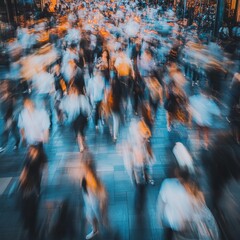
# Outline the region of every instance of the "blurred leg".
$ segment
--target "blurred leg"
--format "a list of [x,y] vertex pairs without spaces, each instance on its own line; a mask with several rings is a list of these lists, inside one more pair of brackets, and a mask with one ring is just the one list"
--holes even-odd
[[118,113],[114,113],[114,112],[112,113],[113,119],[113,139],[116,140],[117,138],[119,127],[119,117]]
[[173,238],[173,230],[170,228],[168,227],[164,229],[164,240],[172,240]]
[[209,144],[209,128],[208,127],[204,127],[203,131],[204,145],[206,149],[208,148]]
[[15,121],[13,121],[12,126],[12,133],[15,139],[15,146],[17,149],[20,142],[20,137],[19,130],[17,124],[17,122]]
[[101,101],[97,101],[99,102],[96,102],[95,117],[95,126],[97,127],[98,126],[98,122],[100,118],[100,111]]

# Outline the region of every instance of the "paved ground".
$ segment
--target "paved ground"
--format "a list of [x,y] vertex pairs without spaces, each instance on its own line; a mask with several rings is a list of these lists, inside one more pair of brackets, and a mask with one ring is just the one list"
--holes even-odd
[[[153,150],[156,157],[156,162],[153,168],[153,175],[155,182],[155,186],[147,185],[145,194],[146,198],[145,204],[141,212],[135,210],[135,190],[124,167],[122,156],[123,148],[123,144],[127,137],[128,126],[130,121],[120,128],[119,138],[117,144],[113,144],[107,129],[101,129],[97,134],[91,120],[87,133],[87,143],[90,150],[93,153],[97,168],[98,173],[105,185],[107,189],[109,197],[109,217],[111,225],[111,231],[96,237],[96,239],[147,240],[162,239],[162,228],[158,225],[156,217],[156,202],[161,182],[167,175],[169,168],[175,161],[171,149],[171,138],[166,128],[166,118],[164,109],[160,107],[153,132],[152,143]],[[81,191],[79,183],[79,178],[81,155],[78,150],[78,147],[75,141],[73,132],[67,127],[54,127],[51,132],[50,141],[45,147],[48,157],[48,168],[42,182],[41,204],[39,214],[39,228],[41,231],[42,239],[50,239],[47,233],[49,228],[49,224],[59,208],[64,199],[70,199],[74,222],[75,231],[73,239],[85,239],[85,235],[90,231],[90,227],[86,222],[83,211],[83,203]],[[17,204],[16,186],[23,163],[26,149],[22,147],[17,151],[12,151],[13,141],[11,140],[6,151],[0,154],[0,240],[26,239],[21,234],[22,225]],[[194,129],[187,130],[188,136],[187,146],[190,150],[195,162],[207,201],[210,199],[209,189],[203,168],[199,158],[199,150],[196,146],[196,134]],[[224,119],[226,112],[225,106],[221,105],[223,117],[221,121],[217,120],[212,134],[222,130],[228,128],[227,123]]]
[[[170,143],[166,125],[165,111],[159,108],[156,124],[154,130],[152,141],[153,150],[157,160],[153,170],[153,174],[155,181],[155,186],[146,185],[146,198],[145,207],[142,212],[135,211],[134,205],[135,189],[131,183],[129,177],[124,168],[122,157],[122,144],[125,140],[127,136],[128,123],[121,127],[118,141],[115,146],[109,137],[107,131],[96,133],[91,122],[87,134],[87,142],[90,150],[93,154],[96,162],[98,172],[107,189],[109,196],[109,216],[112,229],[111,234],[96,237],[96,239],[118,239],[129,240],[135,239],[146,240],[161,239],[162,231],[156,220],[156,201],[161,182],[166,175],[170,165],[174,160],[170,147]],[[78,182],[80,167],[81,155],[75,142],[73,132],[66,127],[52,129],[50,141],[46,146],[46,150],[48,157],[48,172],[44,177],[43,182],[40,211],[39,216],[39,225],[42,230],[42,233],[47,231],[47,224],[62,201],[69,197],[71,201],[71,205],[74,210],[74,215],[76,231],[74,239],[85,239],[85,235],[90,230],[88,224],[85,224],[85,219],[83,213],[83,205],[80,187]],[[12,145],[10,140],[7,151],[0,155],[0,239],[5,240],[20,239],[21,231],[21,222],[17,205],[15,189],[17,181],[24,159],[25,149],[21,148],[16,152],[12,151]],[[194,144],[195,135],[194,130],[189,130],[190,139],[189,146],[192,150],[192,156],[197,157],[198,152]],[[205,189],[206,196],[208,193],[206,187]],[[199,164],[196,157],[196,164]]]

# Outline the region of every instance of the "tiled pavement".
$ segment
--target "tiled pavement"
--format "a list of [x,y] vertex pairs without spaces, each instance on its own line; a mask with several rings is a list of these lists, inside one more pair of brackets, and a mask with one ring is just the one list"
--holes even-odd
[[[134,209],[135,190],[125,170],[122,158],[122,144],[127,136],[127,126],[121,127],[118,142],[115,146],[106,132],[100,132],[96,134],[91,123],[87,132],[87,141],[90,151],[93,153],[97,168],[98,173],[105,185],[109,196],[109,216],[111,228],[111,234],[95,236],[95,239],[150,240],[161,239],[162,233],[162,228],[158,225],[156,217],[156,201],[160,185],[167,172],[172,161],[174,161],[170,148],[170,143],[166,126],[165,110],[159,108],[159,112],[155,126],[152,141],[153,150],[157,161],[153,168],[153,176],[155,180],[155,186],[150,185],[146,186],[146,195],[145,208],[140,212]],[[83,205],[79,181],[80,163],[81,155],[74,140],[73,134],[68,127],[52,130],[50,141],[46,146],[46,150],[48,157],[48,170],[43,179],[41,201],[41,205],[39,215],[39,225],[43,232],[47,233],[48,224],[51,220],[54,213],[63,199],[70,198],[74,212],[75,226],[76,231],[74,239],[85,239],[86,233],[90,230],[88,224],[86,224],[83,212]],[[17,201],[15,189],[17,184],[17,180],[24,160],[25,149],[21,148],[16,152],[11,151],[11,141],[8,150],[0,155],[0,240],[7,240],[19,239],[21,228],[21,223],[17,206]],[[190,129],[191,142],[190,147],[194,156],[198,153],[194,145],[194,131]]]
[[[166,129],[166,121],[164,109],[160,109],[155,126],[152,141],[152,146],[157,161],[153,168],[153,174],[155,181],[155,186],[146,186],[146,197],[145,208],[141,213],[135,211],[134,204],[135,191],[125,170],[122,158],[122,147],[121,143],[126,139],[127,133],[127,126],[121,128],[119,140],[115,146],[107,134],[100,133],[96,134],[91,124],[87,132],[87,140],[90,151],[93,153],[96,163],[98,172],[107,189],[109,197],[109,217],[113,234],[108,235],[98,236],[94,239],[148,240],[161,239],[162,229],[158,224],[156,218],[156,201],[160,185],[166,174],[172,161],[174,160],[170,147],[170,143],[168,133]],[[74,212],[75,226],[76,230],[74,239],[85,239],[85,235],[89,230],[89,226],[86,226],[83,211],[83,204],[79,182],[80,161],[81,157],[73,137],[73,133],[67,128],[53,129],[49,143],[46,147],[49,162],[47,172],[43,180],[42,187],[41,203],[39,215],[39,226],[47,232],[47,224],[63,199],[70,198]],[[21,222],[17,205],[17,199],[15,190],[24,159],[25,149],[21,148],[16,152],[12,151],[13,142],[9,142],[9,146],[6,152],[0,154],[0,240],[12,240],[19,239],[21,228]],[[206,179],[198,157],[199,152],[195,144],[195,134],[194,130],[188,131],[190,142],[188,142],[196,165],[198,166],[202,185],[206,198],[209,197],[208,187]],[[214,132],[226,127],[226,122],[215,126]],[[0,69],[0,79],[3,79],[7,72]],[[2,124],[0,117],[0,133]]]

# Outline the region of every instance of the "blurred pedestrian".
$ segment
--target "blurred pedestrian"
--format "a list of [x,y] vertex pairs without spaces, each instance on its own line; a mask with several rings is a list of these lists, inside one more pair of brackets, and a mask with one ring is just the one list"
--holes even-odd
[[17,118],[18,116],[17,111],[18,107],[16,103],[16,100],[12,93],[10,89],[10,83],[6,81],[3,81],[0,86],[1,88],[0,93],[0,97],[1,113],[3,117],[4,122],[3,125],[3,132],[1,137],[0,146],[0,153],[4,151],[6,148],[9,138],[9,136],[11,132],[15,140],[14,146],[14,150],[18,149],[20,141],[20,137],[19,132],[17,125]]
[[39,199],[41,186],[41,182],[43,170],[47,161],[46,155],[44,153],[41,144],[33,146],[33,145],[29,147],[27,155],[22,172],[19,179],[19,188],[21,199],[20,197],[21,203],[21,212],[23,221],[24,229],[27,231],[28,237],[27,239],[31,240],[36,239],[37,235],[37,223],[39,203]]
[[231,87],[230,96],[230,109],[229,118],[232,129],[232,133],[234,137],[238,144],[240,144],[240,73],[235,73],[233,78]]
[[222,27],[220,27],[219,32],[219,38],[224,41],[227,40],[228,40],[229,36],[229,29],[226,23],[225,24],[224,22]]
[[214,218],[212,214],[206,205],[203,193],[200,190],[196,182],[191,179],[189,173],[187,169],[182,168],[175,171],[176,178],[165,179],[162,184],[160,190],[157,203],[157,215],[160,223],[164,228],[164,240],[181,239],[193,239],[197,240],[204,239],[219,239],[219,232],[218,227]]
[[49,117],[47,113],[44,109],[36,109],[33,102],[29,99],[25,99],[24,102],[24,106],[22,111],[20,112],[18,120],[18,126],[20,130],[22,141],[22,142],[27,144],[28,145],[36,145],[45,143],[48,141],[49,133],[50,122]]
[[41,108],[45,109],[48,112],[50,119],[51,126],[53,124],[54,104],[55,84],[54,75],[48,72],[46,67],[40,67],[38,73],[33,76],[32,83],[32,88],[34,96],[36,103],[35,103],[37,108]]
[[101,71],[97,70],[94,77],[92,77],[94,78],[89,80],[89,87],[88,85],[90,97],[92,103],[95,107],[95,114],[94,121],[96,130],[100,129],[99,128],[99,121],[101,118],[101,110],[102,102],[104,98],[105,89],[105,85],[104,76],[103,76]]
[[107,104],[109,108],[113,121],[112,127],[111,125],[110,128],[110,133],[112,134],[113,142],[116,143],[118,136],[120,123],[121,109],[121,91],[120,86],[121,88],[120,82],[117,80],[113,80],[111,86],[110,90],[107,93]]
[[168,131],[171,131],[172,126],[175,122],[179,122],[185,124],[189,124],[191,118],[190,116],[188,99],[184,91],[183,90],[175,81],[171,80],[167,86],[166,93],[166,99],[164,103],[164,107],[167,112],[167,127]]
[[57,64],[54,68],[54,72],[55,86],[55,91],[56,89],[55,96],[55,107],[57,115],[58,120],[58,124],[60,124],[60,126],[63,122],[63,113],[61,109],[60,108],[60,104],[63,98],[64,94],[66,94],[67,90],[67,84],[64,80],[60,70],[60,65]]
[[67,118],[68,122],[72,125],[76,138],[79,148],[80,152],[83,152],[86,147],[85,137],[85,133],[87,126],[89,117],[91,112],[91,108],[87,97],[81,94],[79,94],[78,90],[76,87],[72,86],[68,91],[68,95],[66,95],[60,105],[60,109],[65,113],[67,114]]
[[220,110],[218,106],[216,104],[210,97],[206,89],[200,89],[200,94],[190,97],[191,114],[193,119],[197,125],[198,129],[198,140],[199,142],[202,137],[204,140],[204,147],[207,149],[209,145],[209,137],[210,129],[214,126],[213,122],[214,124],[213,116],[220,116]]
[[81,181],[84,202],[85,204],[85,211],[87,219],[90,224],[92,228],[92,230],[86,237],[86,239],[91,239],[96,235],[98,234],[101,229],[102,226],[108,227],[107,206],[107,194],[104,186],[96,174],[96,172],[92,164],[88,162],[84,162],[82,168],[83,166],[83,177]]
[[100,70],[101,71],[105,81],[105,83],[109,85],[110,79],[110,59],[109,52],[106,50],[105,49],[102,53],[102,54],[101,58],[99,58],[96,64],[96,68]]

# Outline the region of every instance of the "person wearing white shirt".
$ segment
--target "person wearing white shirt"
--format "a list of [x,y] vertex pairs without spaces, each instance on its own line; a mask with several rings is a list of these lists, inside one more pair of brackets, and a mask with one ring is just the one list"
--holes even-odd
[[47,72],[45,67],[42,67],[44,68],[40,71],[33,77],[32,82],[33,93],[35,94],[35,100],[38,108],[45,109],[46,109],[50,116],[51,123],[52,125],[52,117],[55,110],[54,109],[54,98],[53,94],[55,91],[55,84],[54,75]]
[[184,230],[188,221],[191,221],[194,212],[193,207],[191,202],[191,198],[184,186],[189,180],[189,175],[188,171],[184,170],[180,170],[177,174],[179,178],[173,178],[165,179],[162,183],[159,193],[157,204],[157,215],[161,224],[164,228],[165,232],[164,240],[172,240],[175,232],[180,232]]
[[220,27],[219,31],[219,35],[220,39],[225,40],[227,40],[229,37],[229,29],[226,23],[224,23],[222,27]]
[[159,222],[164,228],[164,240],[183,239],[210,239],[219,240],[219,230],[213,215],[206,205],[205,199],[203,193],[200,189],[197,182],[191,178],[187,168],[183,169],[177,168],[175,172],[176,178],[169,178],[164,180],[161,186],[157,203],[157,214]]
[[105,84],[104,79],[100,71],[97,71],[93,79],[90,79],[89,84],[89,90],[91,102],[95,105],[95,115],[94,119],[95,125],[96,130],[98,130],[98,122],[100,118],[100,108],[102,101],[104,97]]
[[85,140],[85,132],[88,122],[88,118],[90,114],[91,110],[90,104],[89,103],[87,97],[81,94],[79,95],[78,91],[76,87],[72,86],[69,90],[69,91],[68,95],[64,98],[60,105],[60,108],[67,114],[68,120],[68,121],[72,126],[75,133],[80,151],[81,152],[83,152],[86,147]]
[[74,60],[79,61],[79,57],[77,51],[76,45],[72,44],[71,47],[66,50],[63,54],[61,69],[61,73],[63,74],[64,79],[68,84],[74,75],[74,70],[71,64],[71,61]]
[[26,142],[28,146],[29,145],[36,145],[40,144],[45,143],[48,141],[50,122],[49,117],[46,111],[43,109],[40,110],[36,109],[33,103],[30,99],[26,99],[24,102],[24,107],[20,114],[19,113],[18,123],[18,127],[19,127],[22,138],[22,142]]
[[46,71],[46,69],[42,69],[44,70],[38,72],[33,78],[32,80],[33,86],[33,90],[37,92],[35,93],[39,95],[44,94],[49,94],[53,92],[54,90],[54,76]]
[[205,148],[208,148],[209,142],[209,131],[213,124],[213,115],[220,116],[220,110],[218,106],[216,104],[207,94],[206,90],[202,89],[200,94],[190,97],[190,103],[192,115],[193,120],[194,120],[198,127],[198,132],[199,140],[201,136],[203,133],[203,136]]

